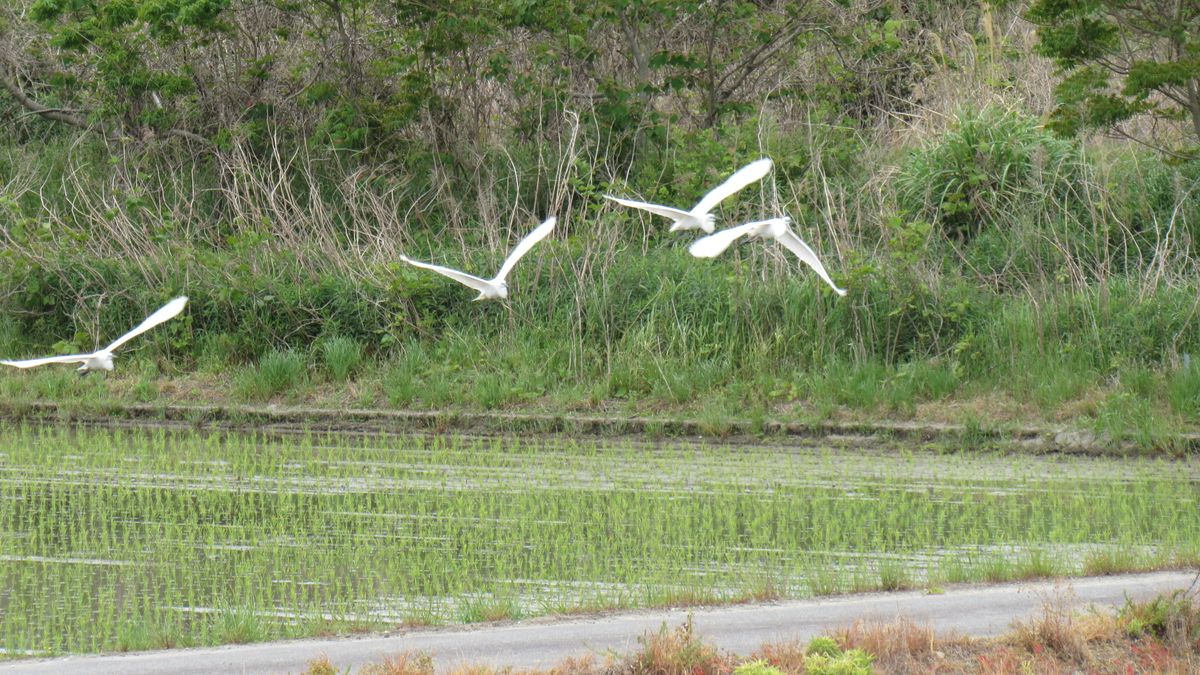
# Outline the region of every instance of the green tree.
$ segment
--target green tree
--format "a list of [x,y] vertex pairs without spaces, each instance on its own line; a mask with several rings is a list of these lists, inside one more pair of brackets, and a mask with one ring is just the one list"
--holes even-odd
[[[168,48],[183,54],[194,42],[209,40],[227,28],[220,20],[231,0],[36,0],[29,6],[29,17],[43,27],[48,36],[48,46],[63,65],[82,60],[89,65],[88,82],[82,83],[61,71],[52,74],[53,85],[36,80],[15,68],[13,55],[7,54],[0,75],[0,83],[19,104],[42,117],[82,127],[95,127],[107,133],[143,137],[153,132],[205,139],[181,126],[181,107],[173,103],[186,100],[196,89],[188,67],[179,69],[159,64],[159,56]],[[72,108],[53,107],[42,104],[26,90],[25,83],[35,90],[49,90]],[[83,90],[94,107],[78,108],[71,92]]]
[[[1195,156],[1200,138],[1200,0],[1035,0],[1025,16],[1039,27],[1039,52],[1054,59],[1066,72],[1056,89],[1058,103],[1049,126],[1061,133],[1070,134],[1089,128],[1106,129],[1181,157]],[[1143,114],[1159,121],[1185,122],[1187,140],[1167,138],[1155,131],[1133,132],[1121,124]]]

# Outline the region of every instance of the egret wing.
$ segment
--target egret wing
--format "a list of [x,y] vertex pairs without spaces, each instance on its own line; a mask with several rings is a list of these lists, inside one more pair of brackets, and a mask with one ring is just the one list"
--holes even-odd
[[674,221],[687,220],[694,220],[694,216],[690,213],[686,211],[671,207],[632,200],[605,195],[607,199],[614,201],[625,206],[644,210],[670,219]]
[[735,193],[741,190],[751,183],[761,180],[772,169],[773,163],[770,158],[763,158],[747,165],[738,170],[722,183],[704,196],[690,212],[694,215],[700,215],[707,214],[719,203]]
[[188,300],[187,296],[180,296],[170,301],[165,305],[154,312],[136,327],[112,342],[104,351],[112,352],[125,343],[133,338],[178,315],[184,308]]
[[522,239],[505,260],[494,281],[504,281],[515,265],[535,245],[551,233],[556,225],[556,217],[550,217]]
[[83,354],[81,355],[66,355],[14,361],[10,360],[6,360],[0,361],[0,364],[11,366],[24,369],[54,363],[82,363],[87,361],[93,354]]
[[827,283],[840,295],[844,296],[846,291],[837,287],[831,279],[819,259],[809,246],[804,242],[790,229],[786,229],[777,239],[780,243],[791,251],[802,261],[808,265]]
[[491,287],[491,283],[485,279],[450,268],[414,260],[402,255],[401,260],[418,267],[430,270],[450,278],[466,286],[482,292],[486,289]]
[[710,258],[718,256],[723,252],[739,238],[748,234],[761,225],[761,222],[752,222],[726,229],[698,239],[691,244],[688,250],[693,256],[701,258]]

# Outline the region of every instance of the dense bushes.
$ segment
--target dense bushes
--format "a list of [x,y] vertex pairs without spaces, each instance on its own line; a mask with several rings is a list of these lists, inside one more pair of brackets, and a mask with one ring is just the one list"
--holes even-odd
[[[575,363],[575,375],[620,368],[655,369],[647,355],[696,364],[721,364],[717,371],[727,374],[772,363],[812,369],[830,361],[890,364],[946,356],[964,372],[982,374],[995,367],[1017,368],[1033,359],[1079,359],[1096,372],[1111,372],[1129,364],[1160,365],[1200,351],[1200,333],[1195,330],[1196,283],[1148,289],[1134,279],[1120,276],[1088,285],[1040,286],[1029,293],[999,294],[962,270],[944,270],[930,283],[908,268],[893,264],[856,276],[846,299],[834,297],[819,280],[796,264],[764,278],[745,260],[694,261],[682,250],[667,245],[625,254],[603,274],[576,276],[567,245],[554,241],[515,272],[514,295],[507,305],[471,302],[471,293],[438,276],[404,273],[386,285],[375,285],[279,266],[276,276],[259,275],[227,253],[219,266],[186,265],[170,271],[163,286],[152,288],[139,279],[136,264],[111,261],[80,274],[79,266],[43,267],[3,281],[6,287],[27,289],[7,297],[9,335],[19,334],[28,347],[65,340],[83,349],[122,333],[169,295],[185,291],[191,298],[188,314],[148,338],[177,355],[202,361],[217,335],[226,360],[249,361],[272,349],[307,349],[325,335],[324,350],[347,339],[375,354],[402,352],[419,342],[478,340],[480,350],[519,340],[532,354],[524,369],[560,347],[587,355]],[[326,356],[356,363],[359,357]],[[634,380],[652,380],[645,372]]]
[[1034,117],[990,106],[979,113],[967,112],[960,115],[953,127],[925,147],[910,153],[902,166],[897,181],[900,203],[909,215],[931,219],[938,224],[946,236],[962,241],[971,239],[983,230],[1013,224],[1015,214],[1021,214],[1029,221],[1037,223],[1059,220],[1079,203],[1082,162],[1077,144],[1059,139],[1043,129]]
[[[240,398],[260,401],[310,381],[345,381],[363,360],[380,359],[382,391],[392,405],[471,403],[487,408],[570,392],[569,399],[652,398],[683,404],[718,386],[756,402],[803,399],[834,405],[902,407],[951,395],[966,383],[1024,390],[1050,405],[1130,367],[1164,372],[1174,410],[1185,410],[1195,377],[1174,368],[1199,352],[1196,271],[1200,164],[1173,164],[1129,147],[1091,149],[1047,134],[1035,118],[1006,107],[966,108],[948,128],[918,141],[867,123],[830,102],[770,97],[752,114],[739,105],[746,90],[708,101],[710,115],[680,113],[712,81],[663,79],[696,67],[663,53],[650,83],[610,82],[575,110],[554,78],[518,83],[525,95],[499,103],[483,134],[447,140],[467,108],[445,102],[450,90],[424,90],[423,108],[402,119],[389,117],[392,100],[358,108],[350,98],[309,100],[327,108],[314,128],[284,127],[269,113],[248,112],[207,151],[26,134],[0,147],[0,311],[0,343],[6,353],[91,347],[123,332],[172,294],[192,297],[187,315],[146,337],[142,349],[212,373],[234,368]],[[773,244],[746,241],[712,262],[687,255],[689,236],[668,232],[662,219],[612,206],[602,195],[615,192],[686,207],[736,167],[764,153],[776,159],[775,173],[720,206],[722,224],[786,212],[850,295],[838,299],[800,263]],[[475,303],[459,284],[397,262],[399,252],[483,273],[494,270],[512,242],[550,211],[559,216],[559,230],[517,266],[508,303]],[[895,17],[879,18],[878,47],[912,26]],[[1032,381],[1056,366],[1072,373]],[[329,137],[310,146],[301,139],[317,132]]]

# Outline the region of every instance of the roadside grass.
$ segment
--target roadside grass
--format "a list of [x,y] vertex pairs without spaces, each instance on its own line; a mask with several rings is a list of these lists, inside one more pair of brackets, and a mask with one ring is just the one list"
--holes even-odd
[[235,606],[219,609],[217,620],[214,626],[216,643],[221,644],[243,644],[264,641],[272,633],[260,616],[252,610]]
[[1132,571],[1149,571],[1160,568],[1155,556],[1148,554],[1144,551],[1130,548],[1115,547],[1101,549],[1089,552],[1085,556],[1083,562],[1083,573],[1090,576],[1114,574]]
[[[975,638],[935,631],[929,626],[902,617],[890,622],[862,620],[810,640],[766,643],[750,654],[737,655],[716,648],[699,635],[690,620],[672,629],[664,626],[639,637],[639,647],[628,654],[590,655],[569,659],[544,670],[460,664],[445,671],[451,675],[851,675],[944,672],[996,675],[1036,672],[1186,673],[1200,670],[1200,611],[1194,598],[1174,592],[1142,602],[1129,601],[1115,612],[1068,610],[1051,602],[1031,619],[1016,622],[1010,631],[995,638]],[[361,674],[432,675],[436,665],[427,654],[404,652],[354,671]],[[327,675],[346,672],[321,655],[311,661],[303,675]]]
[[699,675],[713,675],[728,670],[729,659],[716,648],[704,642],[696,631],[693,623],[690,619],[671,631],[664,623],[658,632],[645,634],[639,638],[640,648],[629,657],[627,668],[632,672],[655,673],[695,673]]

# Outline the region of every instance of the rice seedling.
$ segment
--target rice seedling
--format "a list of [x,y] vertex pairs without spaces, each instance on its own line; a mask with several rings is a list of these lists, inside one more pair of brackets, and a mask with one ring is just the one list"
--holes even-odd
[[673,441],[652,443],[419,436],[345,437],[315,434],[272,437],[160,430],[120,431],[0,425],[0,602],[0,649],[63,653],[246,641],[419,624],[508,619],[577,608],[644,607],[786,597],[1173,564],[1200,549],[1200,525],[1193,515],[1200,470],[1184,461],[1010,456],[1001,454],[849,453],[832,448],[732,448]]

